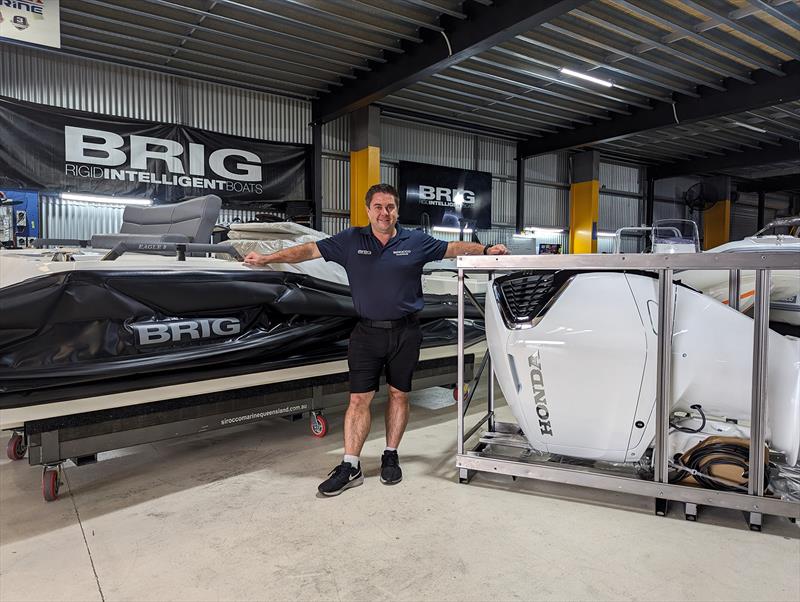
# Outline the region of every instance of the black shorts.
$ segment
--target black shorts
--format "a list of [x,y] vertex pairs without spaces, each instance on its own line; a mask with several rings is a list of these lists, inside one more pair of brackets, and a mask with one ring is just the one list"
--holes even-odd
[[362,393],[379,390],[381,373],[385,370],[387,383],[396,389],[407,393],[411,390],[413,372],[418,361],[422,339],[422,333],[418,322],[414,321],[392,328],[382,328],[370,326],[361,321],[357,324],[350,336],[348,352],[348,360],[350,384],[350,393]]

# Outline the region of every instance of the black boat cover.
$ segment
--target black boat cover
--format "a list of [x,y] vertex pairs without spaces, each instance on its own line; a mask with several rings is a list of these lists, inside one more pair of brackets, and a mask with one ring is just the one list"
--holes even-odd
[[[267,271],[148,271],[80,270],[41,276],[0,290],[0,407],[13,407],[183,382],[202,378],[269,370],[346,357],[347,339],[357,319],[348,287],[299,274]],[[423,348],[456,343],[456,326],[446,318],[456,318],[457,306],[453,296],[428,296],[420,318],[424,334]],[[480,323],[467,328],[467,343],[483,337]],[[480,317],[470,309],[469,317]]]

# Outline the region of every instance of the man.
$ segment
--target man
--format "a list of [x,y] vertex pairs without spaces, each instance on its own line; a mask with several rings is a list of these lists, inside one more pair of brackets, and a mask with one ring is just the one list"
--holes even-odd
[[244,260],[247,265],[261,266],[273,263],[296,263],[321,257],[342,265],[347,272],[354,304],[360,320],[351,334],[348,355],[350,397],[344,425],[344,457],[342,463],[329,473],[329,478],[319,485],[319,492],[327,496],[337,495],[349,488],[364,484],[359,456],[371,426],[370,404],[379,386],[379,379],[385,368],[389,395],[386,411],[386,446],[381,463],[381,482],[390,485],[400,482],[402,477],[397,450],[407,424],[409,411],[408,393],[411,389],[413,371],[418,361],[422,335],[416,314],[424,307],[421,280],[423,267],[426,263],[460,255],[490,254],[494,255],[509,254],[504,245],[486,245],[470,242],[449,242],[438,240],[420,231],[401,228],[398,224],[398,193],[389,184],[378,184],[367,190],[366,201],[369,226],[351,228],[329,238],[296,246],[268,255],[249,253]]

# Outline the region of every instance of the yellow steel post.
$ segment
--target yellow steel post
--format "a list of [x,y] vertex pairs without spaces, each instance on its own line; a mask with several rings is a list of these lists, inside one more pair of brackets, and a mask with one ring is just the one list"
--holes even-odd
[[716,202],[710,209],[703,211],[703,229],[704,237],[703,246],[704,250],[711,249],[730,241],[731,205],[730,198]]
[[374,185],[380,183],[380,110],[376,107],[368,106],[351,113],[350,122],[351,129],[350,176],[350,217],[352,226],[363,226],[369,224],[366,210],[365,199],[367,190]]
[[577,154],[573,159],[573,181],[570,188],[569,253],[597,253],[597,225],[599,214],[599,154],[595,150]]

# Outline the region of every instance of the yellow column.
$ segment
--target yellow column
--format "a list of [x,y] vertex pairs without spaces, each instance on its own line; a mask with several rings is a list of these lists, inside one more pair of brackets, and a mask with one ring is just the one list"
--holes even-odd
[[367,190],[374,185],[380,183],[380,148],[372,146],[350,152],[350,217],[352,226],[364,226],[369,223],[366,210],[365,199]]
[[573,159],[573,182],[570,188],[570,202],[569,253],[597,253],[597,224],[599,216],[599,155],[595,150],[577,154]]
[[725,243],[730,240],[731,200],[727,199],[716,202],[710,209],[703,211],[703,246],[704,250],[712,249]]
[[350,113],[350,213],[352,226],[364,226],[369,223],[366,210],[365,199],[367,190],[374,185],[380,183],[380,110],[373,106],[367,106]]

